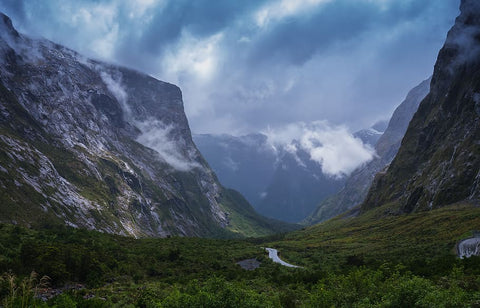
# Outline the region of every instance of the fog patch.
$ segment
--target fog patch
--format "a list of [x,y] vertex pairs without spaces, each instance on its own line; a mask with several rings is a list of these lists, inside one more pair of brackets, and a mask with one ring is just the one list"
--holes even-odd
[[121,82],[121,78],[115,79],[109,74],[105,72],[101,72],[100,75],[103,81],[113,96],[117,99],[126,115],[126,121],[133,120],[132,116],[132,112],[130,107],[127,103],[128,96]]
[[[160,121],[155,119],[151,119],[143,122],[136,122],[135,125],[141,130],[142,134],[137,139],[138,142],[154,150],[159,153],[160,157],[177,170],[182,171],[188,171],[196,167],[201,168],[199,164],[191,159],[191,157],[185,158],[178,146],[179,141],[172,137],[172,132],[175,128],[171,125],[166,125]],[[185,155],[190,156],[190,152]]]
[[456,48],[458,52],[449,69],[453,72],[458,66],[480,60],[479,59],[480,51],[480,31],[478,21],[471,25],[468,19],[471,18],[470,14],[475,14],[480,8],[480,4],[475,1],[466,1],[462,3],[461,8],[462,13],[457,20],[454,26],[448,35],[445,46]]
[[[42,41],[38,40],[29,39],[24,37],[16,32],[12,33],[12,29],[8,28],[3,22],[0,22],[0,39],[4,41],[8,47],[12,49],[15,53],[21,57],[24,62],[29,63],[37,63],[46,59],[43,57],[41,50],[42,45]],[[2,45],[0,48],[3,49],[3,54],[6,51]],[[0,61],[4,62],[3,56]]]
[[268,136],[268,140],[274,148],[281,148],[291,153],[295,153],[300,150],[307,152],[311,160],[321,165],[322,171],[325,175],[340,178],[349,175],[352,171],[371,160],[375,155],[374,149],[369,145],[363,143],[361,139],[357,138],[350,132],[346,126],[332,126],[326,121],[317,121],[306,125],[304,122],[290,124],[280,129],[269,129],[263,133]]

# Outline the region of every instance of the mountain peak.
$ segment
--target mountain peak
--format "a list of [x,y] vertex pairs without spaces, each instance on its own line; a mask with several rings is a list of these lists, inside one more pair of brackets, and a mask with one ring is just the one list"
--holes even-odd
[[5,34],[5,33],[9,35],[14,37],[18,37],[20,36],[19,34],[14,27],[10,18],[6,15],[1,12],[0,13],[0,33]]
[[[480,2],[477,0],[462,0],[460,6],[460,11],[463,13],[467,13],[473,15],[480,16]],[[479,18],[478,20],[477,18],[477,22],[480,22]]]

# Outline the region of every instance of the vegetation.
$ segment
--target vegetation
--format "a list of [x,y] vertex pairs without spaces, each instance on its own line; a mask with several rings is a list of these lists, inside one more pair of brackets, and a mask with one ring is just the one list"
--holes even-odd
[[[193,238],[136,239],[65,227],[49,226],[36,230],[10,225],[0,225],[0,271],[5,273],[0,283],[0,298],[4,307],[54,306],[59,307],[344,307],[464,307],[480,304],[480,257],[461,260],[455,257],[455,243],[460,239],[471,236],[471,231],[480,227],[480,208],[464,205],[457,205],[433,211],[402,216],[389,216],[380,209],[357,218],[339,219],[289,234],[241,240],[220,240]],[[285,261],[302,265],[303,269],[286,268],[271,262],[261,247],[277,247]],[[235,263],[246,258],[256,258],[263,263],[254,271],[244,270]]]

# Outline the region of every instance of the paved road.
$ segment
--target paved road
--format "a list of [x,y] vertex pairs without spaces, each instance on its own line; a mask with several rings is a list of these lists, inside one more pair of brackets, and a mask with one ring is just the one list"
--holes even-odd
[[268,251],[269,255],[269,258],[273,260],[273,262],[278,263],[285,266],[295,268],[302,268],[299,266],[293,265],[286,262],[282,260],[278,257],[278,252],[276,249],[270,248],[264,248]]

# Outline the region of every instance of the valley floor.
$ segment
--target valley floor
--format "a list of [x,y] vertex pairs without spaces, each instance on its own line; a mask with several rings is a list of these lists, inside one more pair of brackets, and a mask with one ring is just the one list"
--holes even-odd
[[[67,307],[353,307],[467,307],[480,304],[480,256],[461,260],[455,256],[455,246],[460,240],[471,236],[473,231],[480,228],[480,208],[465,204],[451,206],[425,213],[395,216],[380,208],[357,218],[337,219],[288,234],[241,240],[221,240],[194,238],[135,239],[55,226],[40,230],[33,230],[11,225],[0,225],[0,271],[4,273],[0,282],[1,305],[5,307],[48,306]],[[261,247],[274,247],[280,251],[284,260],[305,268],[288,268],[272,262]],[[236,262],[254,257],[261,262],[260,267],[251,271],[243,270]],[[39,274],[31,276],[32,270]],[[42,275],[50,277],[41,280]]]

